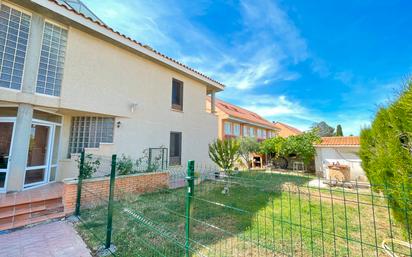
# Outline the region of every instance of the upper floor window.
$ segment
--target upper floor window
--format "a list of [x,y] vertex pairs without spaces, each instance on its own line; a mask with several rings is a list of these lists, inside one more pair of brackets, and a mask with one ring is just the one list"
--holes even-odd
[[240,124],[236,123],[234,123],[233,126],[233,134],[236,136],[240,136]]
[[39,93],[54,96],[60,96],[63,75],[63,71],[67,39],[67,30],[51,23],[45,22],[39,67],[37,81],[36,92]]
[[246,136],[244,137],[249,136],[249,127],[247,126],[243,126],[243,136]]
[[31,17],[24,13],[8,6],[3,3],[0,6],[0,87],[20,90],[22,83],[24,66],[27,48]]
[[264,138],[262,139],[266,138],[266,130],[262,129],[258,129],[257,131],[259,139],[260,138]]
[[232,135],[231,124],[230,122],[224,122],[224,131],[225,135]]
[[249,136],[253,137],[257,136],[255,134],[255,129],[253,127],[249,127]]
[[114,125],[115,119],[110,117],[73,117],[72,120],[70,136],[69,145],[69,153],[79,153],[85,148],[98,148],[101,143],[113,143]]
[[173,79],[172,84],[172,109],[179,110],[183,110],[183,82],[176,79]]

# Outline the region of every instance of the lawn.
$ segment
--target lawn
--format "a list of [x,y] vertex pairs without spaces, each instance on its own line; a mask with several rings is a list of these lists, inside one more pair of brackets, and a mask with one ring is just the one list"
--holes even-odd
[[[307,184],[311,177],[253,172],[253,173],[242,172],[231,179],[229,195],[221,194],[225,182],[220,180],[207,181],[195,186],[195,193],[193,199],[193,215],[191,221],[191,243],[193,256],[386,256],[381,249],[381,240],[392,237],[401,240],[404,235],[398,225],[393,220],[383,197],[368,190],[358,190],[337,188],[331,189],[308,188]],[[185,189],[167,190],[139,195],[124,195],[115,204],[113,220],[113,242],[117,248],[116,256],[184,256],[185,230]],[[107,206],[103,206],[82,210],[82,221],[78,226],[79,231],[93,250],[104,242],[105,236]],[[395,248],[405,256],[410,256],[409,249]]]

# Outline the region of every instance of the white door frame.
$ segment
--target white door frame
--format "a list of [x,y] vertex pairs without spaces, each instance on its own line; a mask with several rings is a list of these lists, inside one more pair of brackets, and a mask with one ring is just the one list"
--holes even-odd
[[[54,141],[56,129],[56,126],[61,126],[61,124],[52,122],[35,119],[33,119],[31,124],[49,127],[50,131],[47,144],[48,146],[47,156],[46,160],[45,165],[27,167],[26,165],[24,180],[25,182],[25,178],[27,171],[39,169],[44,169],[45,171],[44,177],[43,181],[33,183],[29,184],[24,184],[23,189],[24,190],[26,189],[30,189],[44,185],[49,183],[50,177],[50,172],[53,167],[57,168],[57,164],[53,164],[52,161],[52,157],[54,149]],[[60,134],[59,136],[59,142],[60,140]],[[57,170],[56,173],[57,175]]]
[[12,157],[13,151],[12,146],[13,148],[13,142],[15,134],[16,117],[0,117],[0,122],[11,123],[13,123],[12,137],[11,140],[9,152],[9,156],[8,160],[7,169],[0,169],[0,170],[2,173],[6,173],[5,182],[4,182],[5,184],[3,188],[0,188],[0,193],[5,193],[7,190],[8,181],[10,165],[10,161]]

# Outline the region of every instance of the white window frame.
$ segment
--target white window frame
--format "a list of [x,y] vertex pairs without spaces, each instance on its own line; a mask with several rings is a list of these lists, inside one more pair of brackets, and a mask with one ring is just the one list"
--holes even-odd
[[233,135],[238,136],[240,136],[241,132],[241,127],[239,123],[233,123]]
[[[224,124],[224,134],[227,135],[232,135],[232,123],[228,121],[225,121]],[[229,132],[226,130],[229,129]]]
[[[25,68],[27,57],[27,53],[28,47],[30,43],[30,37],[32,20],[33,14],[27,10],[21,7],[8,2],[2,1],[0,0],[0,8],[2,4],[12,9],[14,9],[29,16],[30,16],[30,21],[28,33],[27,44],[25,56],[23,65],[22,76],[22,80],[21,84],[20,89],[19,89],[0,87],[0,89],[5,90],[9,90],[15,92],[22,92],[23,88],[23,84],[25,73]],[[16,54],[15,53],[14,59],[16,58]]]
[[[67,55],[67,51],[69,34],[69,27],[57,22],[53,21],[49,19],[45,19],[43,25],[43,27],[41,39],[41,45],[39,59],[38,58],[39,67],[37,68],[36,77],[36,83],[34,92],[37,95],[54,98],[58,99],[61,98],[63,88],[64,72],[64,66],[66,59]],[[62,82],[60,86],[60,92],[59,96],[51,95],[45,93],[41,93],[37,92],[37,86],[39,73],[40,67],[41,53],[43,45],[44,35],[45,35],[46,23],[50,23],[51,24],[67,31],[67,36],[65,48],[65,54],[64,63],[62,68],[63,72],[61,80]]]

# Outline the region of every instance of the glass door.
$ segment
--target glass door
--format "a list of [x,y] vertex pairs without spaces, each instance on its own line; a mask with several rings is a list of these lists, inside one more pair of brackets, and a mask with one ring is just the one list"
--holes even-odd
[[0,192],[4,192],[6,188],[7,177],[9,166],[13,136],[14,128],[14,120],[6,118],[0,118]]
[[29,187],[43,184],[47,182],[50,168],[49,161],[50,163],[50,156],[52,149],[52,137],[54,133],[54,129],[53,125],[50,125],[41,123],[33,122],[31,129],[30,141],[28,155],[25,178],[24,184],[26,188]]

